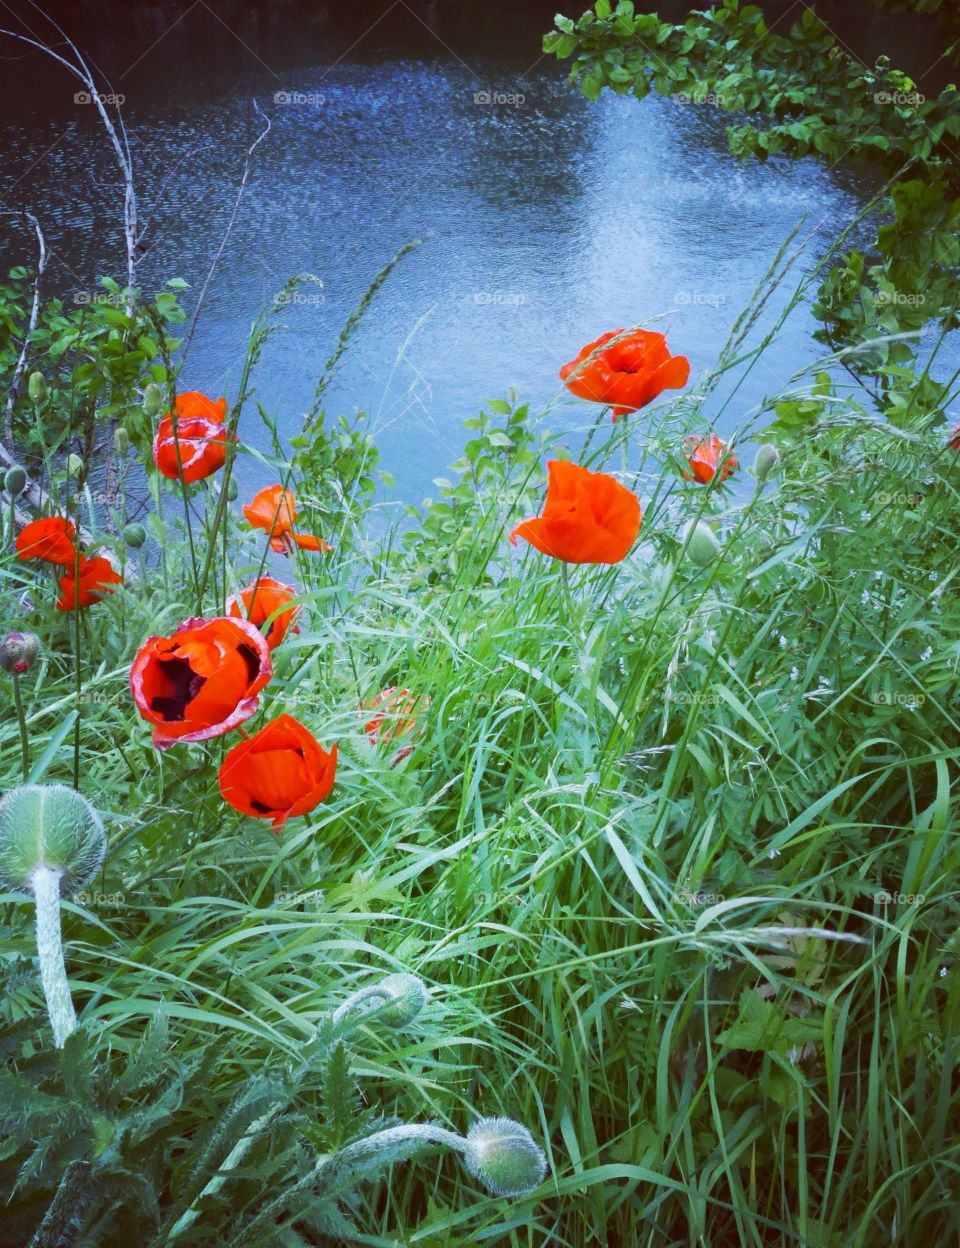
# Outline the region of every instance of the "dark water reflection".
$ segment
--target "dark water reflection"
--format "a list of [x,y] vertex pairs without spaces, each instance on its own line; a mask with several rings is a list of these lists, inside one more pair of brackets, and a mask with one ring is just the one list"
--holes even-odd
[[[257,397],[293,434],[343,323],[373,276],[398,248],[416,237],[427,240],[390,279],[371,310],[329,395],[330,411],[368,410],[384,458],[404,498],[417,498],[460,451],[463,419],[512,385],[537,413],[558,396],[557,368],[586,341],[607,329],[667,315],[671,346],[690,355],[695,371],[707,369],[787,234],[803,218],[814,237],[802,264],[813,264],[877,185],[873,174],[808,160],[742,164],[726,153],[725,117],[707,107],[606,97],[593,105],[567,87],[555,62],[539,58],[540,35],[550,26],[553,5],[384,1],[382,9],[300,3],[146,4],[87,5],[63,19],[126,98],[124,110],[135,148],[143,217],[152,217],[140,276],[148,290],[176,274],[198,289],[227,226],[246,149],[259,130],[253,99],[272,117],[273,132],[257,153],[245,197],[183,375],[184,387],[234,395],[250,322],[292,273],[309,271],[321,279],[282,311],[287,331],[272,341],[257,372]],[[6,64],[0,201],[37,210],[57,253],[51,282],[68,299],[91,289],[98,273],[122,271],[116,171],[90,107],[73,104],[74,85],[36,56]],[[809,310],[799,310],[792,333],[774,344],[722,419],[729,423],[817,356]],[[563,396],[549,417],[553,427],[581,427],[594,413]],[[248,459],[241,473],[243,488],[263,481],[268,470]],[[22,260],[20,237],[7,236],[2,259]],[[909,46],[920,71],[929,51],[921,35]],[[243,431],[250,443],[267,445],[253,422]],[[883,37],[861,21],[857,38]]]

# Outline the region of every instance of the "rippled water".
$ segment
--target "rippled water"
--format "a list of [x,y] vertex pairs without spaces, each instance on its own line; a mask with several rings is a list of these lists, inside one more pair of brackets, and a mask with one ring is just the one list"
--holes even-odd
[[[174,275],[200,286],[230,217],[246,148],[260,127],[251,103],[255,97],[274,124],[253,162],[248,187],[183,374],[184,387],[234,395],[250,321],[293,272],[310,271],[321,280],[282,312],[286,331],[271,342],[257,375],[257,394],[287,433],[295,432],[344,321],[377,271],[406,241],[425,240],[391,277],[371,309],[329,393],[328,410],[371,412],[383,458],[403,498],[419,498],[463,445],[462,420],[513,386],[535,414],[559,395],[558,367],[601,331],[665,316],[672,350],[689,354],[695,371],[707,369],[789,231],[803,219],[813,239],[800,268],[811,265],[852,217],[875,184],[872,175],[811,160],[743,164],[726,153],[725,117],[708,106],[610,97],[591,104],[566,85],[556,64],[539,58],[539,35],[550,26],[550,8],[522,5],[499,18],[487,4],[395,6],[378,26],[315,5],[233,5],[226,24],[204,3],[177,22],[165,5],[133,5],[121,30],[94,21],[77,36],[93,48],[126,98],[124,109],[135,147],[144,218],[165,186],[149,229],[141,279],[147,289]],[[34,60],[13,67],[5,124],[0,199],[37,210],[58,254],[51,280],[68,299],[90,289],[98,272],[122,272],[114,166],[90,108],[72,104],[73,84]],[[729,423],[817,356],[809,310],[801,308],[788,335],[774,343],[722,419]],[[594,413],[563,396],[549,417],[553,427],[581,427]],[[250,459],[240,472],[245,486],[263,481],[266,470]],[[4,259],[23,258],[12,235],[4,243]],[[256,445],[267,441],[253,422],[243,432]]]

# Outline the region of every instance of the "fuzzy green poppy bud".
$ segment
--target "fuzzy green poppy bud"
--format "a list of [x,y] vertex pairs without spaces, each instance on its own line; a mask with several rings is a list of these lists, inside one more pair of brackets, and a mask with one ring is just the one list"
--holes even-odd
[[235,479],[231,476],[227,485],[227,497],[228,501],[235,501],[238,496],[238,485]]
[[421,1011],[428,1000],[428,991],[422,980],[415,976],[403,973],[397,973],[386,977],[376,985],[378,991],[389,998],[389,1003],[377,1012],[377,1020],[398,1029],[408,1026]]
[[4,487],[6,491],[12,498],[16,498],[22,493],[26,486],[27,478],[25,470],[20,465],[14,465],[7,470],[4,479]]
[[114,431],[114,443],[115,451],[118,457],[123,458],[127,455],[130,447],[130,439],[129,434],[124,426],[118,425]]
[[125,543],[133,549],[137,549],[143,546],[146,538],[146,532],[144,526],[138,523],[130,523],[123,528],[122,532],[122,536]]
[[520,1124],[506,1118],[481,1118],[469,1129],[464,1150],[464,1162],[469,1172],[481,1180],[490,1191],[499,1196],[521,1195],[533,1190],[541,1183],[546,1171],[545,1157],[528,1130]]
[[68,477],[82,484],[86,473],[86,466],[82,458],[75,453],[71,453],[67,459],[66,468]]
[[30,399],[36,404],[44,402],[47,397],[47,386],[42,372],[35,371],[30,374],[28,381],[28,391]]
[[704,568],[708,567],[722,551],[722,547],[710,526],[703,520],[689,523],[684,532],[684,541],[686,545],[686,552],[691,561],[699,567]]
[[106,838],[102,820],[90,802],[67,785],[24,785],[10,791],[0,802],[0,881],[13,890],[29,893],[33,874],[41,867],[58,873],[60,894],[68,897],[83,887],[100,870],[106,850]]
[[163,395],[159,386],[153,382],[149,382],[144,390],[143,399],[143,412],[152,419],[159,415],[164,407]]
[[60,897],[72,895],[94,876],[103,863],[107,843],[103,823],[93,806],[78,793],[64,785],[26,785],[11,790],[0,802],[0,884],[34,898],[36,910],[36,937],[41,980],[56,1047],[61,1048],[78,1025],[64,965],[60,918]]
[[780,455],[776,446],[771,443],[764,443],[758,448],[753,467],[753,475],[760,485],[777,472],[780,462]]
[[13,631],[0,638],[0,666],[4,671],[19,676],[28,671],[35,661],[39,653],[40,645],[39,639],[34,633]]

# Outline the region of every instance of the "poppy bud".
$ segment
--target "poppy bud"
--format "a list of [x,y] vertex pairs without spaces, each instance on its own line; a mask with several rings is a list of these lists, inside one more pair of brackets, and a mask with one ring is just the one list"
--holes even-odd
[[123,458],[127,455],[130,445],[129,433],[124,426],[118,425],[114,431],[114,445],[117,456]]
[[38,371],[35,371],[30,374],[28,381],[28,391],[30,399],[36,404],[44,402],[47,397],[47,389],[45,379],[42,373]]
[[762,484],[771,476],[777,472],[780,462],[780,455],[776,446],[771,443],[764,443],[758,448],[753,467],[753,474],[758,483]]
[[482,1118],[472,1125],[467,1135],[463,1159],[468,1170],[483,1182],[490,1191],[499,1196],[521,1195],[536,1188],[543,1179],[546,1169],[546,1162],[542,1152],[527,1129],[520,1124],[506,1118]]
[[4,487],[6,491],[12,498],[16,498],[22,493],[26,486],[27,479],[25,470],[20,465],[14,465],[7,470],[4,479]]
[[40,644],[38,637],[34,633],[14,631],[7,634],[0,639],[0,668],[15,675],[20,675],[28,671],[33,664],[39,652]]
[[144,390],[142,407],[145,414],[152,419],[159,415],[164,407],[163,395],[159,386],[153,382],[149,382]]
[[68,477],[75,479],[81,485],[86,474],[86,467],[82,457],[72,452],[67,459],[66,468]]
[[128,546],[134,549],[142,547],[145,541],[146,533],[144,526],[138,523],[130,523],[123,528],[122,533],[123,539]]
[[377,986],[377,990],[389,998],[389,1004],[377,1012],[378,1020],[394,1028],[400,1029],[406,1027],[422,1010],[428,999],[428,992],[422,980],[415,976],[403,973],[398,973],[385,977]]
[[227,497],[228,501],[235,501],[238,496],[238,486],[235,478],[231,476],[226,489]]
[[79,891],[99,870],[105,857],[106,837],[100,815],[86,799],[66,785],[24,785],[10,791],[0,802],[0,884],[35,899],[37,947],[40,975],[56,1047],[61,1048],[77,1025],[63,958],[60,919],[60,899]]
[[694,564],[701,568],[707,568],[722,551],[722,547],[710,526],[702,520],[689,523],[684,532],[684,539],[687,555]]

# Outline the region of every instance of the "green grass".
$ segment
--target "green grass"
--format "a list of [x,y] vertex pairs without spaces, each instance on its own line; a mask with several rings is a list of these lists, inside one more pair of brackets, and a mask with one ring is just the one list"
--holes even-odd
[[[103,814],[111,840],[106,865],[86,904],[64,904],[66,962],[86,1044],[55,1057],[32,959],[32,905],[4,893],[2,1029],[0,1187],[8,1196],[0,1242],[27,1244],[71,1161],[100,1164],[95,1195],[71,1244],[331,1243],[332,1224],[301,1202],[285,1228],[244,1238],[249,1219],[374,1120],[432,1121],[463,1132],[477,1113],[523,1121],[548,1152],[548,1178],[530,1198],[493,1198],[449,1156],[404,1161],[352,1188],[341,1203],[361,1243],[383,1245],[792,1245],[822,1248],[951,1243],[958,1237],[958,796],[960,613],[956,596],[958,471],[939,431],[918,419],[904,432],[875,420],[837,383],[796,378],[740,425],[739,459],[750,463],[749,435],[773,422],[783,468],[765,487],[726,492],[685,484],[676,468],[682,434],[699,428],[710,376],[677,399],[598,432],[588,462],[634,479],[645,512],[640,544],[620,567],[563,569],[531,550],[510,551],[508,528],[537,504],[556,437],[533,430],[526,412],[499,402],[475,425],[460,479],[398,530],[377,538],[365,527],[359,478],[311,473],[335,435],[321,423],[292,465],[306,530],[331,536],[334,556],[304,556],[283,575],[303,589],[302,631],[282,644],[260,716],[290,711],[342,754],[332,798],[280,835],[224,806],[215,779],[224,740],[155,753],[125,685],[139,643],[196,611],[174,504],[152,522],[167,561],[145,563],[141,582],[82,614],[79,786]],[[34,628],[45,655],[22,683],[36,779],[70,781],[74,762],[72,619],[52,611],[51,585],[7,555],[1,569],[5,626]],[[403,1034],[366,1024],[351,1039],[349,1076],[326,1048],[291,1082],[318,1027],[350,992],[395,969],[419,974],[432,990],[427,1011]],[[393,767],[395,749],[368,743],[357,703],[391,684],[424,698],[413,755]],[[247,584],[263,555],[234,504],[212,584]],[[246,1125],[271,1104],[278,1112],[218,1192],[198,1197]],[[682,530],[698,514],[718,525],[724,554],[704,571],[684,557]],[[8,714],[0,727],[3,790],[20,781],[18,723]],[[156,1018],[150,1076],[121,1075]],[[198,1215],[184,1236],[167,1239],[187,1193]],[[26,580],[36,607],[26,618],[15,604]]]

